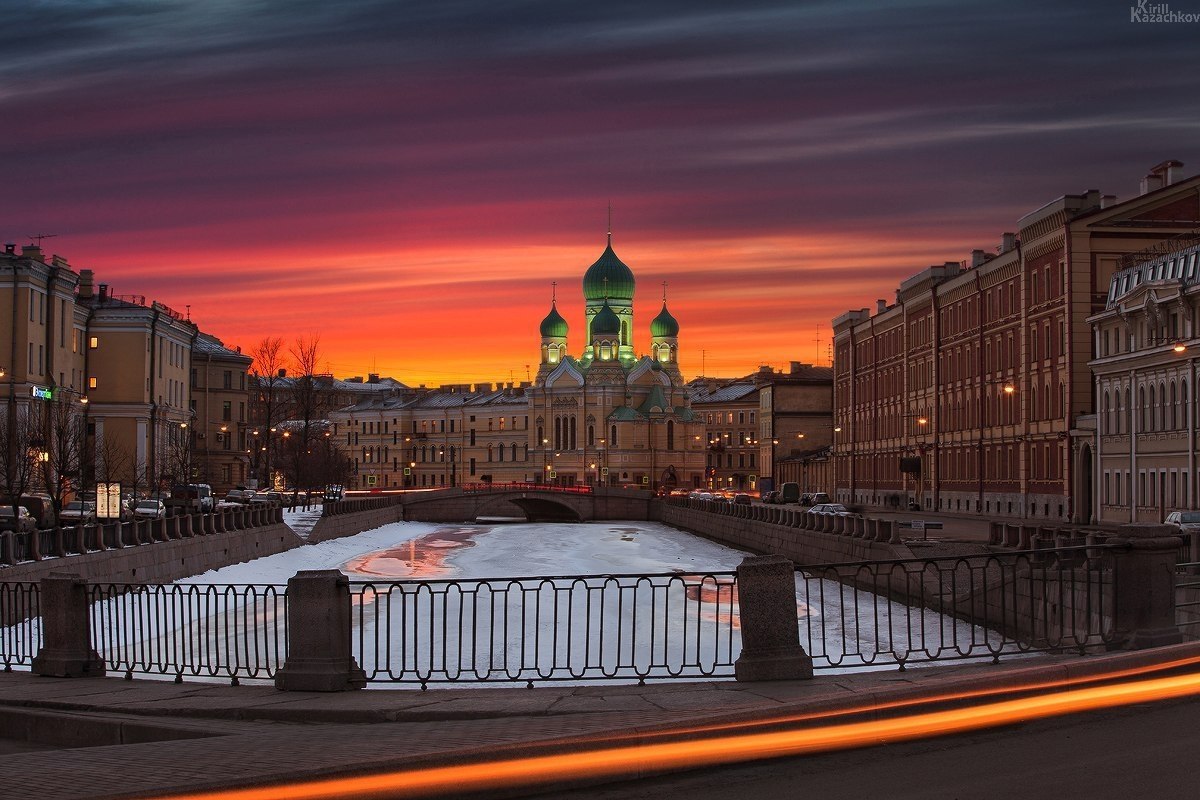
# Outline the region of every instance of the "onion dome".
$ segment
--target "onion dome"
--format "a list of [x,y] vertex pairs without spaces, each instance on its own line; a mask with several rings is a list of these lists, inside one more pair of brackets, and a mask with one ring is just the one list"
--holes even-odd
[[556,304],[552,304],[552,308],[550,312],[541,323],[540,328],[540,335],[544,338],[566,338],[568,334],[568,325],[566,321],[557,311]]
[[650,332],[652,337],[677,337],[679,332],[679,325],[676,319],[671,315],[667,309],[665,301],[660,312],[651,322],[650,327]]
[[621,328],[621,324],[619,319],[613,311],[606,300],[602,308],[594,317],[591,324],[591,333],[593,337],[600,336],[612,336],[619,335]]
[[583,279],[583,290],[586,301],[595,301],[611,299],[631,302],[634,294],[635,280],[631,269],[618,258],[612,248],[610,239],[606,248],[600,257],[586,272]]

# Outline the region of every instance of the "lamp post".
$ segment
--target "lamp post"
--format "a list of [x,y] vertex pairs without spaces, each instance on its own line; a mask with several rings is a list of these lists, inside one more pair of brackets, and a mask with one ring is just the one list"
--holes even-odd
[[549,473],[550,469],[547,462],[548,458],[548,438],[543,438],[541,442],[542,446],[543,462],[543,469],[540,478],[540,482],[544,483],[548,483]]

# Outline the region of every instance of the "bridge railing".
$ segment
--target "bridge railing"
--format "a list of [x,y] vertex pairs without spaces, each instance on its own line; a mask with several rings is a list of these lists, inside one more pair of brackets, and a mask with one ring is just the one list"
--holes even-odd
[[29,666],[42,645],[40,618],[40,597],[39,584],[35,582],[0,582],[0,660],[6,673],[15,665]]
[[536,491],[553,492],[569,494],[593,494],[593,487],[589,485],[582,485],[568,486],[530,482],[506,482],[504,483],[470,483],[462,485],[463,491],[469,493],[504,491]]
[[1003,655],[1040,651],[1087,650],[1116,642],[1117,598],[1114,565],[1120,549],[1112,547],[1080,547],[993,554],[832,564],[798,567],[798,596],[801,609],[820,609],[821,613],[801,621],[801,641],[818,666],[845,667],[937,661],[986,657],[996,661]]
[[413,683],[485,681],[519,682],[603,679],[628,679],[730,676],[739,650],[736,578],[733,572],[509,578],[484,580],[351,583],[354,630],[353,654],[371,682]]
[[287,627],[287,588],[273,585],[138,584],[90,584],[87,589],[92,646],[110,671],[175,677],[177,683],[185,677],[222,677],[237,683],[240,678],[272,678],[286,657]]

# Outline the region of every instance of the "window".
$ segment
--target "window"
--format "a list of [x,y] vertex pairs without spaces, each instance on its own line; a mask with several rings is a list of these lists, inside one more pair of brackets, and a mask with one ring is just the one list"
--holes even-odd
[[222,421],[232,421],[232,401],[223,401],[222,406]]
[[98,382],[96,377],[89,377],[88,381],[88,385],[90,389],[96,389],[98,386]]
[[223,388],[227,390],[232,389],[232,372],[229,370],[225,370],[223,374]]

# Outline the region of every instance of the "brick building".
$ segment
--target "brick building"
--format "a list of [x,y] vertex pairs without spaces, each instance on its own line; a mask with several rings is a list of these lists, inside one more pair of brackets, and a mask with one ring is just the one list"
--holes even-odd
[[1005,233],[995,252],[975,251],[969,261],[931,267],[900,283],[894,304],[879,300],[873,314],[867,309],[849,311],[834,319],[835,339],[835,479],[839,501],[878,505],[914,501],[923,509],[1078,522],[1090,522],[1092,508],[1071,501],[1092,484],[1091,430],[1076,428],[1077,419],[1093,410],[1092,335],[1087,317],[1103,309],[1110,280],[1124,256],[1195,228],[1200,220],[1200,178],[1175,181],[1180,162],[1170,161],[1156,166],[1143,181],[1140,195],[1123,203],[1096,190],[1061,197],[1020,218],[1015,233]]

